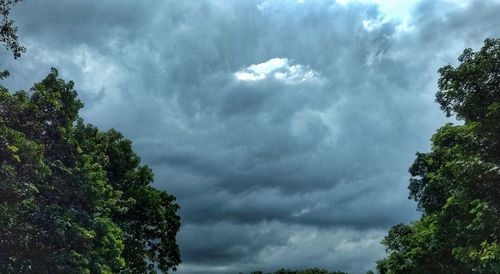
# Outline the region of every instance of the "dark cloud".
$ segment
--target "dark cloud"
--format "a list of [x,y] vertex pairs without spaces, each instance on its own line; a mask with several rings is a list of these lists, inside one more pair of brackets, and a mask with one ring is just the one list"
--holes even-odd
[[456,3],[452,1],[418,1],[403,14],[389,13],[376,5],[352,1],[347,5],[326,1],[153,1],[146,4],[135,1],[51,1],[25,2],[16,7],[14,13],[20,36],[29,51],[19,60],[14,61],[3,51],[0,58],[13,76],[2,84],[14,89],[27,88],[46,74],[51,66],[58,67],[64,77],[73,80],[86,106],[82,113],[86,120],[104,129],[115,127],[131,139],[144,162],[152,166],[156,174],[156,186],[176,195],[181,206],[182,228],[179,239],[184,261],[180,273],[228,273],[261,269],[322,267],[364,274],[384,253],[379,243],[390,225],[417,219],[416,205],[407,199],[407,170],[417,150],[427,150],[430,134],[446,120],[434,102],[438,67],[454,62],[464,47],[478,48],[486,37],[498,37],[500,2],[491,1]]

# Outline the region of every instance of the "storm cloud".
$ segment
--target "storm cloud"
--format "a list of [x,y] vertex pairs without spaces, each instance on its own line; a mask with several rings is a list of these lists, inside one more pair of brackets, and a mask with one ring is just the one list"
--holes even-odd
[[156,176],[155,186],[176,196],[181,208],[182,227],[178,239],[183,260],[178,273],[234,273],[241,271],[318,267],[361,273],[374,268],[374,262],[385,255],[380,241],[390,226],[418,218],[415,204],[407,199],[408,169],[416,151],[427,151],[431,134],[446,121],[434,100],[438,67],[456,63],[456,58],[465,47],[479,48],[486,37],[500,37],[500,2],[496,1],[312,1],[272,0],[248,1],[207,0],[193,1],[66,1],[48,0],[20,2],[13,11],[21,40],[28,50],[19,60],[13,60],[5,50],[0,58],[13,75],[1,84],[12,89],[26,89],[46,75],[51,67],[57,67],[65,79],[73,80],[86,107],[81,112],[86,121],[104,129],[115,128],[131,139],[143,162],[151,166]]

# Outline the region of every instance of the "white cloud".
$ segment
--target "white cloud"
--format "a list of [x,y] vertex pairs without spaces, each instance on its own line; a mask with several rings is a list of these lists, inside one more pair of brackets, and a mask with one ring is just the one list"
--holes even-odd
[[265,62],[251,65],[234,73],[235,78],[240,81],[257,81],[267,79],[273,79],[288,84],[297,84],[318,79],[318,73],[306,66],[298,64],[292,65],[287,58],[273,58]]
[[415,5],[420,0],[409,0],[405,1],[395,0],[339,0],[335,2],[341,5],[347,6],[351,3],[373,4],[377,5],[380,11],[386,16],[392,18],[403,18],[409,14]]
[[335,3],[337,3],[343,6],[347,6],[351,3],[373,4],[377,6],[381,14],[379,18],[375,19],[367,19],[362,21],[363,28],[369,32],[370,32],[376,29],[393,20],[395,20],[400,23],[396,27],[397,32],[406,32],[411,31],[413,27],[411,24],[411,15],[412,11],[417,4],[421,0],[410,0],[406,1],[394,0],[339,0]]
[[388,21],[389,20],[363,20],[362,22],[363,28],[369,32],[373,31],[375,29],[380,27]]

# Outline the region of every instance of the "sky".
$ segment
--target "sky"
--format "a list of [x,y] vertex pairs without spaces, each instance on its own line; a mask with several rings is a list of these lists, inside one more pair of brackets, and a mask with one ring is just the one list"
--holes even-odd
[[65,80],[72,80],[85,106],[80,113],[85,120],[104,130],[115,128],[132,140],[136,151],[155,173],[155,186],[177,196],[182,224],[178,237],[183,262],[177,272],[182,274],[230,273],[318,267],[358,274],[375,269],[375,261],[384,257],[385,251],[380,242],[391,226],[416,220],[420,215],[414,202],[408,200],[408,170],[416,152],[430,150],[429,138],[438,127],[453,120],[446,118],[434,100],[439,67],[454,64],[464,48],[479,49],[486,37],[500,38],[500,1],[398,0],[214,0],[164,1],[25,0],[14,8],[12,16],[17,23],[20,40],[28,51],[15,61],[7,50],[0,51],[0,60],[12,76],[0,83],[12,90],[28,89],[56,67]]

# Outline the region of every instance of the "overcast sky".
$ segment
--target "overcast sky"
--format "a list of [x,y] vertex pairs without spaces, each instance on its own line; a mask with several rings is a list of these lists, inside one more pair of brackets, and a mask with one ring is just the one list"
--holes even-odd
[[46,75],[51,67],[58,68],[63,78],[73,81],[85,106],[81,113],[86,120],[104,130],[115,128],[131,139],[143,162],[151,166],[156,176],[155,186],[177,196],[183,226],[178,236],[183,261],[178,273],[231,273],[256,270],[272,271],[282,267],[291,268],[321,267],[358,274],[374,268],[374,262],[384,256],[384,247],[379,243],[390,226],[418,218],[415,204],[407,199],[408,170],[416,151],[428,151],[431,134],[447,120],[434,101],[439,66],[457,63],[456,59],[465,47],[479,48],[486,37],[500,37],[500,1],[296,0],[214,0],[152,1],[26,0],[14,8],[13,16],[19,28],[19,36],[28,51],[15,62],[8,51],[0,51],[0,61],[12,76],[1,84],[13,90],[26,89]]

